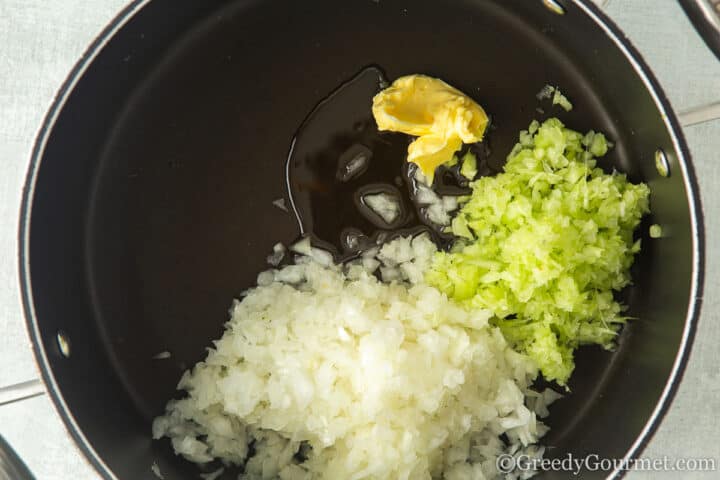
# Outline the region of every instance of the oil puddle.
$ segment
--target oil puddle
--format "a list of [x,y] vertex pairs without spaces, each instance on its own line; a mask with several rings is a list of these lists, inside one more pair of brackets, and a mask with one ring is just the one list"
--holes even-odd
[[[291,207],[297,219],[302,236],[311,236],[315,245],[330,250],[338,260],[350,258],[359,251],[398,235],[428,231],[440,246],[448,245],[450,238],[439,226],[428,220],[425,207],[416,201],[418,186],[414,176],[414,167],[406,162],[407,148],[412,138],[404,134],[378,131],[371,109],[373,96],[390,84],[383,71],[377,66],[368,66],[340,86],[316,106],[303,122],[293,138],[286,165],[286,178]],[[457,168],[446,169],[442,166],[438,171],[433,189],[441,195],[459,195],[468,193],[467,184],[458,173]],[[486,145],[470,146],[478,157],[481,174],[489,174],[490,170],[482,171],[489,153]]]

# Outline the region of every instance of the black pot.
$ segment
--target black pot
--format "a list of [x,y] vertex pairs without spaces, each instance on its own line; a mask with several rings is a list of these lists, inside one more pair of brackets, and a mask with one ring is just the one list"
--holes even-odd
[[[544,440],[551,456],[598,454],[601,459],[637,456],[661,420],[684,368],[699,307],[703,260],[702,216],[689,154],[674,114],[650,70],[614,24],[587,0],[567,0],[559,10],[555,1],[499,0],[408,1],[155,0],[133,2],[98,38],[66,82],[46,120],[34,152],[23,203],[20,259],[24,304],[36,355],[48,390],[76,442],[104,478],[154,479],[149,466],[155,461],[168,479],[196,478],[196,468],[173,454],[167,441],[151,441],[150,420],[162,412],[183,370],[203,358],[211,340],[221,335],[231,299],[254,282],[274,241],[291,241],[298,233],[294,219],[271,204],[285,195],[284,164],[293,133],[316,103],[366,64],[381,64],[391,78],[417,71],[437,76],[474,95],[492,115],[497,128],[491,135],[495,159],[501,163],[519,131],[537,116],[535,94],[546,82],[559,85],[576,106],[561,117],[571,128],[603,130],[616,144],[606,164],[652,186],[652,216],[640,227],[645,237],[649,223],[660,223],[668,234],[662,241],[646,241],[633,269],[634,285],[623,292],[634,320],[622,332],[615,353],[589,347],[580,350],[570,386],[573,393],[557,403],[550,418],[551,432]],[[655,155],[665,155],[671,171],[667,179],[658,174]],[[173,352],[171,359],[158,363],[151,358],[163,349]],[[619,472],[583,472],[583,479],[620,474]],[[570,474],[547,472],[541,478],[561,478]]]

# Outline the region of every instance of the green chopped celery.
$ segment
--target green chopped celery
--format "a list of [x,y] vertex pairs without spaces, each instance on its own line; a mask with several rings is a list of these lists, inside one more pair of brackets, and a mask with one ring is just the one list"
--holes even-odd
[[664,153],[659,149],[655,154],[655,162],[656,168],[660,176],[665,177],[669,177],[669,170],[666,157]]
[[652,238],[658,238],[662,237],[663,231],[662,233],[662,228],[659,224],[654,224],[649,227],[649,236]]
[[608,349],[613,347],[617,331],[626,320],[623,307],[612,294],[630,283],[629,269],[641,244],[632,235],[642,216],[649,211],[649,188],[644,184],[632,184],[622,173],[607,174],[596,166],[596,158],[606,153],[609,144],[602,134],[593,132],[584,136],[565,127],[558,119],[553,118],[526,130],[524,145],[519,143],[513,148],[502,173],[491,177],[483,177],[472,183],[472,194],[462,202],[462,207],[452,221],[450,229],[459,239],[450,251],[436,254],[425,280],[468,307],[488,309],[494,313],[494,321],[514,348],[534,359],[546,379],[565,385],[574,367],[573,350],[583,344],[598,344]]
[[602,133],[595,133],[590,144],[588,149],[591,154],[596,157],[604,156],[607,152],[608,148],[608,143],[605,137]]
[[561,91],[557,88],[555,88],[552,100],[552,104],[561,106],[566,112],[572,110],[573,106],[572,104],[565,95],[561,93]]
[[477,163],[476,156],[469,151],[462,157],[462,164],[460,170],[461,175],[462,175],[469,180],[473,180],[477,174]]
[[522,130],[519,135],[519,144],[523,147],[532,147],[533,143],[533,140],[532,133],[527,130]]
[[530,124],[528,130],[529,133],[531,134],[535,134],[537,131],[540,125],[540,124],[537,120],[533,120]]
[[459,160],[457,156],[458,155],[453,154],[452,158],[444,164],[447,168],[452,167],[458,164]]

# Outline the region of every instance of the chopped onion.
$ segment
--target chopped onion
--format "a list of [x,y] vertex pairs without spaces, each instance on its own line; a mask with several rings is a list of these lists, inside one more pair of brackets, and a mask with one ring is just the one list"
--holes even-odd
[[178,387],[191,393],[185,398],[169,401],[166,414],[153,422],[153,437],[169,436],[176,452],[191,461],[202,464],[214,460],[243,467],[242,478],[276,478],[282,480],[373,478],[383,480],[441,477],[448,479],[485,478],[493,474],[496,457],[508,451],[520,454],[546,430],[525,403],[536,368],[526,357],[512,351],[498,329],[489,325],[489,311],[464,309],[422,281],[423,266],[437,251],[428,235],[396,238],[374,253],[383,260],[382,275],[392,283],[381,282],[356,263],[346,267],[324,267],[313,261],[282,268],[275,277],[294,276],[304,279],[292,286],[278,281],[252,289],[233,306],[225,334],[209,350],[207,358],[183,375]]
[[323,249],[312,247],[310,237],[305,237],[291,246],[290,245],[290,250],[294,252],[309,258],[324,266],[331,266],[334,262],[333,257],[331,253]]
[[401,207],[399,199],[388,193],[379,193],[377,194],[368,194],[363,196],[362,200],[365,205],[382,219],[386,224],[391,225],[397,220],[401,212]]
[[278,198],[272,202],[273,205],[282,210],[286,212],[290,212],[289,211],[286,205],[285,200],[284,198]]
[[442,199],[442,205],[443,209],[447,212],[455,211],[458,207],[458,198],[455,196],[443,196]]
[[165,478],[161,472],[157,462],[153,462],[151,466],[151,470],[154,475],[158,478],[162,480]]
[[277,267],[283,259],[285,255],[286,249],[282,243],[278,243],[273,246],[273,253],[267,257],[267,263],[275,267]]
[[450,224],[450,217],[448,212],[443,207],[442,201],[429,206],[424,210],[427,217],[431,222],[437,225],[445,226]]
[[417,187],[415,194],[415,200],[418,205],[423,206],[431,205],[439,202],[440,200],[438,195],[430,188],[424,185],[420,184]]
[[536,98],[539,100],[550,99],[554,93],[555,89],[554,87],[548,84],[547,84],[542,87],[542,89],[536,94]]
[[309,237],[305,237],[301,239],[301,240],[290,246],[290,250],[296,253],[307,256],[311,255],[312,248],[311,241]]
[[204,480],[216,480],[219,476],[223,474],[225,470],[222,466],[221,468],[209,473],[202,474],[198,475]]

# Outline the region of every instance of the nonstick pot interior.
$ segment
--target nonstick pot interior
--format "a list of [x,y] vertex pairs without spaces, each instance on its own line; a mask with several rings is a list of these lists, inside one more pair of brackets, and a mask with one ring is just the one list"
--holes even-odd
[[[633,270],[634,284],[624,294],[634,320],[622,333],[617,351],[611,353],[588,347],[579,350],[570,394],[551,409],[551,432],[545,439],[549,456],[598,454],[600,458],[621,458],[642,443],[659,413],[688,345],[699,280],[700,242],[696,200],[686,148],[662,94],[648,90],[655,85],[632,50],[613,41],[614,27],[600,28],[592,7],[568,2],[565,15],[554,14],[539,1],[505,0],[401,1],[397,0],[235,1],[157,0],[135,4],[101,36],[65,86],[39,138],[25,200],[21,263],[29,322],[44,377],[72,434],[102,474],[125,479],[152,479],[151,464],[155,461],[168,479],[196,478],[196,468],[173,454],[168,442],[150,440],[150,420],[162,412],[183,371],[205,356],[205,348],[221,335],[231,300],[253,284],[274,242],[291,242],[299,233],[294,218],[271,203],[285,196],[284,167],[292,135],[317,102],[367,64],[380,65],[390,77],[419,72],[440,77],[476,98],[493,117],[491,160],[500,166],[518,134],[533,119],[556,115],[576,130],[602,130],[616,143],[605,164],[651,186],[653,214],[640,229],[644,246]],[[576,106],[569,114],[540,104],[534,96],[546,82],[560,87]],[[658,148],[668,153],[671,177],[659,177],[654,160]],[[667,236],[659,241],[646,238],[649,223],[662,224]],[[58,331],[71,341],[69,358],[58,349]],[[171,358],[160,361],[152,357],[162,351],[171,351]],[[608,472],[588,472],[583,478],[605,477]],[[569,474],[548,472],[542,478],[563,478]]]

